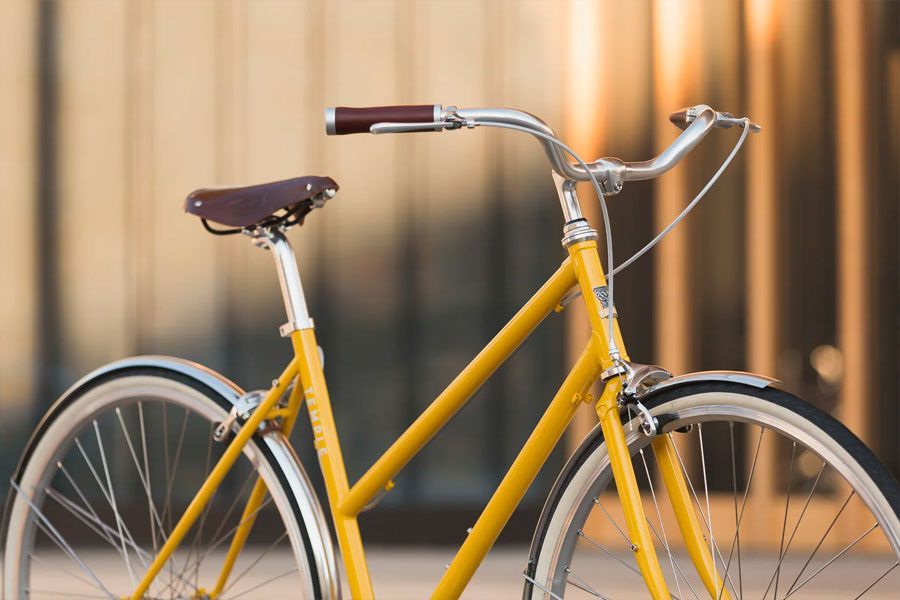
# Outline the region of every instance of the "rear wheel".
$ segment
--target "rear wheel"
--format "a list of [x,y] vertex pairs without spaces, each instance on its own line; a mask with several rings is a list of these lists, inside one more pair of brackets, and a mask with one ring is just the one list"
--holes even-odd
[[[719,577],[730,598],[896,598],[900,587],[900,490],[896,481],[859,440],[834,418],[782,391],[727,383],[696,383],[661,391],[644,402],[663,424],[663,434],[671,437]],[[529,567],[533,582],[526,583],[524,598],[613,598],[649,596],[634,560],[611,474],[606,447],[598,427],[568,462],[545,506],[532,544]],[[644,506],[671,595],[680,598],[709,597],[681,543],[681,536],[656,467],[650,442],[630,414],[623,417]]]
[[[188,377],[160,370],[119,373],[89,384],[71,395],[50,423],[43,423],[11,488],[3,560],[5,598],[118,598],[130,596],[193,496],[228,444],[213,441],[214,426],[226,417],[231,404],[219,394]],[[204,598],[215,586],[225,553],[239,524],[255,518],[254,528],[219,598],[271,598],[322,597],[296,501],[268,447],[256,438],[251,440],[184,541],[151,585],[146,598]],[[262,478],[268,490],[259,510],[243,517],[244,505],[258,478]]]

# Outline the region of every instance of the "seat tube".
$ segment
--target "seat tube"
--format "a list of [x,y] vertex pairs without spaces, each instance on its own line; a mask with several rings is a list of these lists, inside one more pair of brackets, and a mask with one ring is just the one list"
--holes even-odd
[[[659,562],[643,508],[640,492],[626,441],[617,400],[623,383],[614,375],[603,377],[605,386],[595,406],[610,459],[610,463],[636,561],[652,598],[660,600],[670,598],[666,582]],[[591,325],[594,348],[598,349],[597,361],[604,373],[616,365],[610,355],[609,324],[607,319],[613,319],[613,339],[620,358],[629,360],[615,314],[615,307],[608,301],[607,286],[597,250],[597,234],[584,219],[567,223],[564,233],[563,243],[570,255]]]
[[336,534],[346,570],[351,594],[354,599],[368,599],[374,597],[356,516],[345,516],[336,508],[350,490],[316,339],[313,320],[309,315],[295,255],[283,231],[277,228],[268,228],[255,237],[256,243],[271,250],[275,261],[288,321],[279,330],[282,337],[290,337],[298,367],[298,381],[308,411],[313,434],[313,443],[317,453],[326,488]]

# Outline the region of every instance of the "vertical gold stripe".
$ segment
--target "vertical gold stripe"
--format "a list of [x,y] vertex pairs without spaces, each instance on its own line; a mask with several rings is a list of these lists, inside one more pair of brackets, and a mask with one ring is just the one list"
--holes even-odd
[[[747,364],[750,371],[776,376],[778,345],[777,283],[778,263],[776,185],[776,126],[775,41],[780,24],[776,1],[772,0],[748,0],[745,4],[747,81],[747,114],[763,126],[762,134],[754,137],[747,146],[746,205],[746,257]],[[771,506],[775,496],[775,472],[776,448],[771,435],[762,438],[753,478],[752,494],[760,508]],[[748,534],[766,537],[771,543],[774,528],[769,527],[767,510],[759,510],[749,518],[756,519],[747,528]],[[748,471],[755,455],[759,433],[754,431],[745,439]]]
[[33,374],[36,366],[38,330],[38,264],[34,249],[37,245],[36,230],[37,114],[37,2],[0,2],[0,127],[0,221],[8,225],[0,239],[0,326],[3,342],[0,349],[0,438],[7,431],[22,430],[31,408],[28,403],[34,390]]
[[868,332],[871,302],[868,276],[870,260],[868,211],[866,125],[864,116],[867,112],[865,93],[866,85],[864,3],[852,0],[837,0],[832,3],[833,57],[835,68],[835,128],[837,204],[837,232],[838,342],[844,357],[844,375],[840,398],[840,419],[865,442],[871,441],[866,419],[868,399],[873,391],[867,374],[871,351]]
[[[656,0],[653,10],[653,62],[655,83],[653,117],[656,150],[660,151],[667,147],[679,131],[665,119],[665,115],[687,104],[695,87],[692,75],[699,70],[694,58],[700,54],[696,15],[702,13],[694,1],[681,3]],[[683,224],[661,242],[657,251],[654,296],[656,362],[676,374],[689,371],[692,365],[692,333],[689,238],[689,228]],[[688,177],[684,166],[680,166],[655,183],[654,224],[658,231],[674,218],[686,202]]]

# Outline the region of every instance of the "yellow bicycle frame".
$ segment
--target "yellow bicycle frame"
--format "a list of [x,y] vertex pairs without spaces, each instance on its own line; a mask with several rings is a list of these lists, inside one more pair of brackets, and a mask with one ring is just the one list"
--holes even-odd
[[[295,330],[291,336],[295,356],[249,419],[244,423],[172,531],[131,598],[139,600],[195,522],[252,435],[263,422],[280,416],[284,433],[289,433],[305,400],[340,549],[344,561],[352,598],[374,598],[356,515],[393,486],[393,478],[454,415],[577,284],[590,317],[592,334],[578,359],[442,577],[432,598],[457,598],[465,588],[575,414],[580,403],[594,401],[588,391],[604,370],[612,367],[607,336],[609,314],[596,291],[606,286],[595,241],[587,240],[568,246],[568,257],[546,283],[354,485],[349,486],[314,331],[311,327]],[[617,398],[622,384],[618,376],[607,380],[595,407],[607,446],[617,489],[639,568],[653,599],[670,598],[649,530],[623,430]],[[712,597],[726,598],[689,499],[681,471],[674,467],[672,441],[664,435],[654,439],[653,447],[682,533],[693,562]],[[253,490],[215,586],[208,596],[219,597],[267,491],[260,479]],[[617,322],[612,314],[615,340],[622,358],[628,359]],[[286,407],[279,408],[279,401],[294,379],[299,381]]]

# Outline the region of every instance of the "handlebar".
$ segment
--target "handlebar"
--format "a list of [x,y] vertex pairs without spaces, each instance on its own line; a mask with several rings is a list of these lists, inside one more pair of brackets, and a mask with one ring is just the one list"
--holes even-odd
[[[551,140],[557,139],[553,129],[539,118],[526,112],[507,108],[460,108],[436,105],[427,105],[356,108],[338,107],[325,109],[326,133],[332,135],[369,132],[375,134],[451,130],[475,127],[479,125],[505,125],[532,133],[541,143],[553,170],[564,178],[573,181],[587,181],[591,177],[582,166],[570,162],[561,148]],[[713,127],[749,126],[752,132],[760,132],[760,127],[744,119],[735,118],[729,113],[720,113],[705,105],[697,105],[671,114],[670,120],[683,131],[673,143],[655,158],[646,161],[628,162],[612,157],[603,158],[587,164],[588,169],[601,184],[605,193],[612,194],[619,192],[626,181],[644,180],[658,177],[669,170],[702,141]]]

